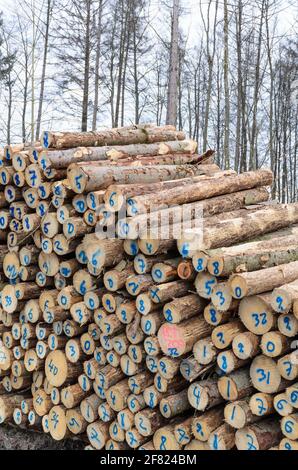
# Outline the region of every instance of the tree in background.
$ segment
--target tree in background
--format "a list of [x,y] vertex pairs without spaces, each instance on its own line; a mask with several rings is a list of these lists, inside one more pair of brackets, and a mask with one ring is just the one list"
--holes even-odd
[[[271,195],[285,202],[298,199],[297,180],[297,100],[293,99],[297,82],[297,45],[294,26],[283,27],[285,9],[291,7],[292,0],[195,0],[190,3],[185,0],[22,0],[11,0],[17,7],[5,11],[5,20],[1,25],[1,55],[0,78],[1,93],[0,132],[2,142],[36,139],[43,128],[82,130],[94,130],[103,126],[120,126],[139,122],[173,123],[198,142],[199,153],[210,147],[216,149],[216,162],[223,168],[232,167],[238,172],[270,165],[276,177]],[[8,68],[5,58],[13,55],[12,59]]]
[[168,80],[167,103],[167,111],[166,122],[167,124],[176,125],[177,121],[178,92],[179,64],[179,46],[178,42],[179,38],[179,0],[173,0],[172,13],[171,30],[170,53]]
[[15,65],[16,59],[16,51],[12,48],[8,38],[9,34],[4,27],[3,22],[3,17],[1,12],[0,15],[0,89],[3,87],[7,92],[5,98],[7,110],[7,121],[2,123],[5,128],[6,126],[6,140],[9,145],[11,142],[11,128],[12,118],[13,96],[13,90],[15,82],[15,78],[13,75],[13,70]]

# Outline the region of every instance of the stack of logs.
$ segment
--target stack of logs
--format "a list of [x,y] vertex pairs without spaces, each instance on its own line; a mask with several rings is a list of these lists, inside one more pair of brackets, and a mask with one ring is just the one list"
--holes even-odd
[[[145,125],[87,133],[42,133],[41,142],[33,146],[6,146],[0,161],[0,259],[1,281],[0,342],[0,421],[50,434],[56,441],[74,436],[86,442],[86,449],[200,450],[235,449],[241,450],[298,449],[298,356],[295,352],[298,329],[298,204],[280,205],[269,201],[272,175],[268,169],[237,174],[233,171],[222,171],[214,164],[212,150],[201,156],[196,153],[196,144],[171,126],[157,127]],[[183,206],[183,226],[177,215]]]

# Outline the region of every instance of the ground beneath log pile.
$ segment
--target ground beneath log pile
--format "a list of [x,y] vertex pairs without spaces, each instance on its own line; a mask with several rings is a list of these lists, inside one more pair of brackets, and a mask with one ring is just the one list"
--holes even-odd
[[26,430],[11,426],[0,426],[0,450],[80,450],[84,448],[84,443],[78,440],[64,440],[61,442],[55,441],[48,435]]

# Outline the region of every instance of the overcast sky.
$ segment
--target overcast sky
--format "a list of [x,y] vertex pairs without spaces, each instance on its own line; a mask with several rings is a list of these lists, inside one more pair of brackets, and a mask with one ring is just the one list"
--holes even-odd
[[[190,45],[196,38],[200,29],[200,16],[198,7],[200,0],[180,0],[185,10],[185,13],[182,18],[181,25],[188,38]],[[282,0],[279,10],[279,18],[278,27],[281,34],[295,34],[295,27],[297,32],[297,22],[298,8],[295,4],[295,0]],[[6,15],[14,11],[16,0],[0,0],[0,8]],[[152,0],[151,3],[153,10],[156,8],[156,13],[154,14],[157,18],[160,10],[158,0]],[[202,4],[206,7],[209,2],[206,0],[202,0]],[[27,0],[28,3],[34,3],[34,0]],[[35,0],[40,3],[43,0]],[[253,0],[252,3],[258,3]],[[222,4],[222,0],[220,0],[220,4]],[[167,0],[169,4],[170,0]]]
[[[200,0],[180,0],[183,7],[183,13],[180,19],[180,26],[183,32],[183,36],[186,42],[184,48],[189,48],[200,44],[200,37],[203,31],[200,15]],[[275,45],[285,37],[294,39],[297,34],[297,20],[298,10],[294,0],[278,0],[274,4],[278,4],[277,15],[277,29],[275,33]],[[151,0],[150,5],[151,5],[150,12],[151,17],[150,26],[152,30],[152,35],[156,34],[163,37],[166,33],[166,38],[169,39],[169,15],[164,6],[165,1],[169,6],[172,0]],[[16,11],[25,18],[28,19],[26,12],[20,5],[22,5],[22,0],[0,0],[0,11],[2,10],[4,14],[4,18],[14,23],[13,15]],[[53,111],[51,102],[44,103],[44,117],[48,119],[43,123],[50,128],[55,127],[65,126],[65,121]],[[55,105],[60,98],[57,94],[55,84],[51,81],[47,81],[46,92],[55,100]],[[77,128],[78,124],[78,118],[74,116],[68,118],[68,128]],[[256,16],[259,12],[260,0],[244,0],[251,6],[256,5]],[[47,0],[25,0],[28,5],[35,4],[40,5]],[[7,112],[5,102],[0,103],[0,111],[5,117]],[[110,115],[108,114],[101,117],[107,122],[102,122],[101,125],[110,125]],[[20,125],[19,120],[13,118],[13,128],[20,129]],[[219,0],[220,10],[218,17],[222,19],[223,0]],[[202,0],[203,11],[207,11],[208,0]],[[228,3],[235,4],[235,0],[228,0]],[[21,106],[23,98],[18,98]],[[37,85],[34,90],[38,92],[39,88]],[[19,104],[15,99],[14,104]],[[51,70],[51,66],[48,66],[48,70]],[[28,114],[30,110],[28,106]]]

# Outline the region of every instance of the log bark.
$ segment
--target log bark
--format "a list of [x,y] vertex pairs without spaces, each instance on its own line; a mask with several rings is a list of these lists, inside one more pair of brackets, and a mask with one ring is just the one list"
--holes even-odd
[[298,222],[298,204],[294,204],[275,206],[269,206],[265,209],[263,209],[250,213],[248,212],[246,216],[236,219],[228,221],[224,221],[214,226],[206,227],[203,231],[199,230],[189,230],[184,233],[182,239],[178,241],[178,248],[180,253],[184,253],[184,243],[192,247],[192,256],[197,250],[202,250],[218,248],[225,246],[230,246],[237,243],[246,241],[252,238],[287,227]]
[[208,441],[209,446],[211,450],[230,450],[234,448],[235,444],[235,432],[232,427],[225,423],[213,432],[210,437]]
[[279,422],[276,418],[270,418],[257,423],[253,424],[242,429],[236,432],[236,446],[238,450],[267,450],[270,448],[279,444],[282,436],[280,429]]
[[226,171],[220,171],[220,169],[210,165],[208,168],[204,165],[207,173],[212,175],[210,176],[204,175],[204,174],[187,178],[182,178],[178,180],[172,180],[141,184],[118,184],[109,186],[106,191],[104,197],[104,201],[108,209],[114,212],[119,212],[128,198],[156,192],[177,187],[177,185],[182,186],[198,183],[204,180],[231,175],[236,173],[232,170]]
[[209,257],[207,266],[210,273],[219,276],[228,276],[234,273],[249,272],[263,269],[283,264],[297,260],[298,254],[296,246],[297,237],[282,237],[278,240],[274,238],[270,241],[266,242],[255,242],[242,245],[242,254],[241,251],[241,246],[239,246],[238,254],[233,246],[227,249],[212,250],[208,252]]
[[63,149],[82,146],[87,147],[97,147],[105,145],[120,145],[144,143],[150,143],[175,140],[184,140],[185,136],[183,132],[176,131],[173,126],[155,127],[151,125],[144,126],[131,126],[103,131],[86,132],[82,133],[76,132],[55,132],[57,133],[46,131],[41,134],[41,142],[44,149],[52,148]]
[[200,185],[191,185],[183,187],[178,186],[174,188],[154,194],[143,196],[137,196],[128,200],[128,205],[133,206],[134,214],[140,214],[145,212],[152,207],[157,207],[165,205],[178,204],[183,204],[197,201],[225,194],[230,194],[239,191],[272,184],[272,173],[268,170],[257,170],[259,171],[245,173],[238,175],[233,175],[215,179],[203,181]]
[[93,163],[82,163],[78,164],[73,164],[68,167],[67,174],[72,190],[76,193],[80,194],[86,191],[92,191],[105,189],[114,184],[152,183],[159,181],[164,181],[183,178],[193,176],[203,175],[209,172],[214,173],[215,169],[208,166],[205,169],[204,165],[190,165],[186,166],[172,165],[164,165],[137,167],[126,166],[118,167],[117,166],[111,167],[97,166]]
[[[140,237],[148,236],[152,233],[162,233],[168,223],[170,225],[182,224],[181,229],[185,227],[184,223],[194,220],[202,219],[202,224],[206,223],[216,223],[216,219],[211,217],[222,213],[236,211],[250,205],[264,202],[268,200],[269,195],[266,188],[259,188],[250,190],[235,192],[230,195],[218,196],[200,201],[178,206],[176,203],[173,207],[162,209],[158,207],[153,207],[153,212],[134,216],[128,203],[127,211],[132,217],[120,220],[118,223],[118,235],[133,239]],[[175,233],[172,227],[170,232]],[[204,222],[204,218],[208,218],[208,220]],[[218,222],[223,220],[219,218]]]
[[272,291],[273,289],[294,281],[298,278],[298,261],[295,261],[258,271],[233,275],[229,280],[232,291],[233,298],[240,299],[244,297],[258,294],[264,292]]

